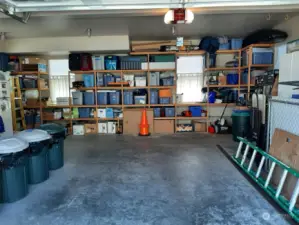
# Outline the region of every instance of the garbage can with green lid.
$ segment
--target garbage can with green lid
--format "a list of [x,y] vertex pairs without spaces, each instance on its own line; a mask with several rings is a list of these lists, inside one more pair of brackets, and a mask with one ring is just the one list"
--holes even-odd
[[44,124],[40,126],[40,129],[47,131],[52,137],[53,140],[49,150],[49,169],[52,170],[58,169],[64,166],[64,147],[65,131],[64,126],[58,124],[52,123],[48,123],[50,124]]
[[26,167],[27,165],[28,149],[29,145],[28,142],[13,137],[9,138],[0,140],[0,171],[0,201],[4,203],[9,203],[14,202],[25,197],[28,193],[28,180]]
[[29,143],[29,151],[28,166],[29,180],[29,184],[35,184],[40,183],[48,179],[49,177],[49,163],[48,156],[49,146],[51,142],[51,137],[46,131],[38,129],[35,129],[31,130],[27,130],[19,132],[16,136],[16,137],[26,141]]

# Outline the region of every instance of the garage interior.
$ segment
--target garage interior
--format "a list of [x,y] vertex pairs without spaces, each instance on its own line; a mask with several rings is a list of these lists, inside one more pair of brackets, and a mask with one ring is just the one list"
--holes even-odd
[[5,0],[0,3],[0,171],[0,224],[81,224],[191,225],[202,224],[297,224],[299,220],[299,150],[298,97],[298,44],[299,1],[244,1],[235,3],[231,1],[165,0],[104,0],[98,1],[80,0],[39,0]]

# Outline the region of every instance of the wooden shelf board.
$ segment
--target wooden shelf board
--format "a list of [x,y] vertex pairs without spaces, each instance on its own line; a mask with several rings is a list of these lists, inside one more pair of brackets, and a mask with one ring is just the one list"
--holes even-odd
[[77,121],[96,121],[97,118],[73,118],[70,120]]
[[238,83],[237,85],[208,85],[208,87],[233,87],[238,88],[239,87]]
[[175,54],[180,56],[181,55],[202,55],[206,54],[206,51],[202,50],[196,50],[198,51],[193,50],[195,51],[180,51]]
[[[248,87],[248,84],[240,84],[240,87]],[[250,86],[255,86],[255,84],[250,84]]]
[[23,106],[24,109],[36,109],[40,108],[40,106]]
[[179,116],[181,117],[176,117],[176,119],[183,120],[194,120],[197,119],[195,120],[202,119],[208,119],[208,117],[183,117]]
[[32,90],[38,90],[38,88],[21,88],[21,91]]
[[73,87],[69,89],[74,90],[95,90],[95,87],[81,87],[79,88]]
[[245,47],[241,49],[242,51],[250,48],[251,47],[262,47],[267,48],[275,46],[273,45],[275,44],[270,44],[266,43],[264,44],[252,44]]
[[204,70],[205,72],[210,71],[225,71],[223,70],[228,71],[233,70],[237,70],[240,68],[238,67],[218,67],[214,68],[207,68]]
[[173,51],[169,52],[130,52],[130,55],[166,55],[177,54],[177,52]]
[[95,105],[72,105],[69,107],[76,108],[94,108],[97,106]]
[[42,119],[45,121],[69,121],[72,119]]
[[70,73],[77,74],[92,74],[96,71],[92,70],[88,70],[90,71],[69,71]]
[[172,68],[168,69],[149,69],[150,72],[163,72],[172,71],[176,71],[176,69],[175,68]]
[[137,104],[133,104],[131,105],[123,105],[125,109],[126,108],[139,107],[147,107],[150,105],[146,104],[139,104],[135,105]]
[[43,91],[49,91],[51,89],[47,88],[41,88],[38,90]]
[[263,68],[272,67],[275,65],[273,64],[251,64],[253,65],[249,65],[240,67],[242,69],[248,69],[249,67],[254,68]]
[[174,117],[154,117],[154,120],[173,120],[176,118]]
[[11,72],[10,75],[48,75],[48,73],[46,72],[30,71],[20,71],[18,72]]
[[121,87],[116,87],[112,86],[110,87],[96,87],[96,90],[120,90],[123,88]]
[[217,49],[216,54],[233,54],[241,52],[240,51],[240,49],[236,50],[218,50]]
[[122,106],[122,104],[118,104],[120,105],[97,105],[98,108],[121,108]]
[[157,107],[155,106],[159,107],[163,107],[166,106],[173,107],[176,105],[172,104],[149,104],[150,107]]
[[208,104],[206,103],[179,103],[175,104],[176,106],[181,107],[196,106],[205,106]]
[[142,86],[134,87],[136,86],[132,87],[123,87],[124,90],[137,89],[146,89],[149,87],[147,86]]
[[227,103],[229,104],[225,103],[209,103],[208,106],[211,107],[223,107],[221,106],[225,107],[227,104],[227,107],[233,107],[237,105],[234,103]]
[[112,120],[113,121],[123,120],[123,118],[97,118],[97,120],[106,121]]
[[153,89],[166,89],[175,88],[175,86],[148,86],[148,88]]
[[147,68],[146,70],[122,70],[123,73],[143,73],[148,72]]
[[70,105],[46,105],[48,106],[43,106],[43,108],[70,108]]

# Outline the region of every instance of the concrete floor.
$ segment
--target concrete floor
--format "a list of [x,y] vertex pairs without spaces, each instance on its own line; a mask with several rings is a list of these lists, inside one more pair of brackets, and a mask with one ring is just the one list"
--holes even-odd
[[51,172],[50,179],[41,184],[31,186],[30,193],[27,197],[17,202],[0,206],[0,224],[9,225],[136,225],[245,225],[289,224],[274,209],[248,182],[233,166],[217,148],[216,143],[228,148],[235,148],[235,144],[231,140],[231,135],[214,137],[209,135],[195,134],[178,134],[169,136],[154,136],[147,138],[127,136],[76,136],[68,137],[65,144],[66,150],[65,166],[61,169]]

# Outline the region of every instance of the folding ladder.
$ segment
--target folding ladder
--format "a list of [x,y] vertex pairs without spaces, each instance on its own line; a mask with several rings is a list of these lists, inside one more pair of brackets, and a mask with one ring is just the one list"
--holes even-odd
[[[269,195],[297,222],[299,222],[299,210],[296,206],[296,202],[298,197],[299,191],[299,172],[283,163],[274,157],[260,149],[252,143],[243,138],[239,137],[238,138],[240,141],[236,154],[231,157],[242,169],[246,173]],[[284,197],[281,193],[286,179],[288,174],[293,175],[297,181],[292,194],[290,200]],[[283,171],[277,188],[273,187],[270,183],[274,170],[276,166],[279,166]],[[270,169],[266,174],[266,179],[262,178],[261,173],[266,160],[269,160],[270,164],[271,164]],[[262,157],[258,167],[254,172],[253,165],[256,157],[259,153]],[[251,148],[253,151],[248,163],[247,157]],[[244,143],[246,146],[243,152],[243,147]]]
[[[12,87],[11,96],[11,108],[12,112],[13,130],[16,131],[21,130],[25,130],[26,128],[25,118],[23,105],[21,92],[19,78],[18,76],[14,77],[11,76],[11,83]],[[20,126],[18,126],[18,124],[19,122]],[[19,112],[19,113],[16,112],[20,111]]]

